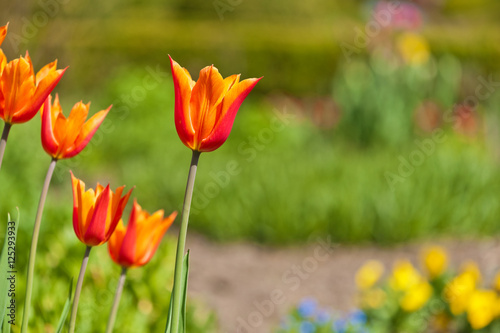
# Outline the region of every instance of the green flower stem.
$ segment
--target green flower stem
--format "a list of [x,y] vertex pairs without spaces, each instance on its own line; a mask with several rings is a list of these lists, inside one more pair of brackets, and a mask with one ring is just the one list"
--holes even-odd
[[182,303],[182,295],[181,291],[182,281],[182,274],[183,260],[185,252],[185,247],[189,216],[197,168],[199,157],[201,152],[197,151],[193,151],[185,194],[183,208],[181,224],[178,240],[176,258],[174,277],[174,283],[172,293],[173,300],[172,304],[173,308],[172,315],[172,332],[177,333],[180,326],[180,318]]
[[117,287],[112,307],[110,315],[108,321],[106,331],[106,333],[111,333],[113,330],[114,325],[120,300],[124,285],[127,271],[127,267],[122,267],[121,275],[120,276]]
[[12,124],[6,123],[5,123],[0,142],[0,169],[1,167],[3,158],[6,146],[7,140]]
[[[31,300],[33,284],[34,271],[37,247],[38,240],[41,222],[44,206],[50,183],[57,161],[57,159],[53,158],[49,166],[43,186],[40,198],[35,220],[30,251],[27,274],[26,291],[22,324],[21,333],[27,332],[28,327],[29,313],[31,304]],[[3,142],[3,135],[2,140]]]
[[76,286],[75,293],[73,301],[72,309],[69,326],[69,332],[72,333],[75,331],[75,327],[78,307],[79,300],[82,288],[85,273],[89,258],[89,255],[92,247],[87,245],[85,252]]

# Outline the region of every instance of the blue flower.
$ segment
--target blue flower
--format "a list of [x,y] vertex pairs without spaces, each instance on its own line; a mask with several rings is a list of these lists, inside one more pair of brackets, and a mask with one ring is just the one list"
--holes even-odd
[[314,333],[316,330],[315,326],[310,322],[302,322],[300,326],[300,333]]
[[336,320],[333,324],[333,328],[334,332],[341,333],[342,333],[346,332],[347,326],[348,323],[346,319],[341,318],[341,319]]
[[328,322],[330,319],[330,315],[328,311],[326,310],[320,310],[316,317],[316,321],[320,324],[324,324]]
[[309,298],[302,300],[297,309],[300,316],[304,318],[312,317],[315,313],[317,309],[317,304],[316,300]]
[[366,324],[366,319],[367,321],[366,315],[363,311],[359,310],[356,310],[349,315],[349,319],[350,323],[354,326],[358,325],[362,326],[362,325]]

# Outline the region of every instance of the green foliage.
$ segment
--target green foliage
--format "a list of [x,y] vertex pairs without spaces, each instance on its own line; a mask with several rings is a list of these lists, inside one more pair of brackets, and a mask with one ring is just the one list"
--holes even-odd
[[0,326],[3,332],[7,332],[10,331],[10,325],[9,321],[15,319],[15,304],[12,306],[12,300],[16,301],[15,289],[11,288],[16,284],[14,272],[16,271],[15,262],[16,258],[15,254],[17,233],[19,222],[19,210],[17,220],[12,220],[9,213],[7,219],[5,236],[0,257],[0,278],[1,276],[0,285]]
[[70,310],[72,297],[73,293],[73,279],[71,279],[69,288],[68,297],[63,307],[62,313],[56,328],[56,333],[60,333],[63,331],[66,320]]
[[[189,262],[189,249],[184,257],[182,265],[181,285],[181,289],[180,289],[182,293],[181,298],[181,308],[179,314],[180,315],[178,333],[186,333],[186,319],[187,321],[186,312],[186,305],[188,284]],[[171,297],[168,314],[168,318],[165,333],[172,333],[172,320],[174,311],[173,304],[173,297]]]
[[[68,282],[78,275],[85,246],[79,242],[74,233],[72,223],[72,205],[71,182],[68,170],[68,161],[60,161],[57,166],[44,213],[37,255],[33,300],[32,299],[33,313],[29,329],[35,332],[55,331],[68,296]],[[19,205],[21,213],[25,218],[19,226],[16,260],[16,289],[17,311],[16,324],[20,323],[24,299],[28,253],[38,197],[41,190],[45,169],[51,159],[41,150],[39,120],[35,119],[30,124],[15,126],[8,143],[0,180],[5,196],[0,203],[0,209],[5,212]],[[125,285],[115,327],[116,331],[125,333],[159,331],[164,330],[168,311],[172,282],[176,240],[171,231],[160,246],[152,261],[142,268],[129,270]],[[78,332],[103,332],[110,312],[116,286],[121,269],[111,261],[105,245],[92,250],[82,292],[77,321]],[[206,307],[195,300],[188,300],[187,308],[188,332],[215,332],[215,316]],[[84,174],[79,161],[80,168],[72,168],[76,175],[86,181],[87,185],[94,187],[96,181],[107,182],[106,174],[96,166],[92,175]],[[131,183],[117,176],[111,179],[113,189],[124,183],[131,187]],[[151,211],[164,207],[171,211],[171,207],[157,206],[144,201],[143,207]],[[68,105],[63,105],[64,111],[68,112]],[[13,331],[18,332],[18,326],[13,326]],[[98,152],[90,145],[90,151]],[[98,107],[95,102],[93,111]]]
[[[495,153],[494,122],[489,124],[493,131],[470,138],[456,132],[450,114],[454,103],[468,95],[458,89],[461,78],[460,62],[449,56],[435,60],[435,69],[402,67],[393,71],[394,78],[379,70],[374,59],[371,63],[353,62],[335,76],[334,96],[341,108],[341,120],[336,129],[321,130],[311,124],[303,110],[289,106],[275,110],[268,104],[249,101],[244,103],[236,119],[232,133],[225,145],[215,152],[202,154],[194,194],[190,227],[218,240],[226,241],[244,239],[273,244],[305,243],[310,237],[329,234],[337,241],[391,243],[430,236],[445,235],[465,236],[494,234],[500,231],[496,218],[500,213],[497,191],[500,181]],[[58,163],[44,220],[71,222],[69,169],[89,184],[110,182],[115,187],[123,184],[136,187],[133,194],[147,211],[162,208],[169,212],[181,209],[191,152],[178,140],[173,121],[173,91],[170,77],[164,76],[153,89],[144,89],[144,78],[150,75],[148,68],[123,68],[92,100],[91,113],[115,104],[106,121],[86,149],[76,158]],[[35,179],[43,179],[44,167],[51,160],[40,150],[38,123],[34,122],[14,127],[7,148],[4,167],[0,180],[11,191],[9,199],[0,203],[4,210],[18,204],[31,217],[37,200]],[[441,142],[435,141],[435,135],[416,130],[414,111],[422,99],[431,100],[442,106]],[[494,119],[500,100],[497,92],[478,106],[481,119]],[[422,163],[414,166],[411,161],[416,151],[424,155]],[[403,160],[410,164],[410,173],[399,174]],[[63,97],[63,109],[66,113],[74,100]],[[20,227],[26,232],[30,227],[25,224]],[[55,223],[45,222],[43,229]],[[478,83],[473,81],[471,94]]]
[[[75,87],[92,88],[106,76],[112,75],[115,68],[124,64],[162,64],[167,53],[172,55],[190,69],[213,63],[233,74],[242,72],[246,77],[266,76],[255,89],[261,93],[276,90],[301,95],[327,95],[333,72],[345,61],[341,47],[342,43],[354,44],[358,29],[363,30],[370,19],[369,11],[374,2],[331,0],[300,1],[230,0],[163,1],[157,0],[145,2],[136,0],[82,1],[75,0],[60,5],[47,24],[37,30],[36,38],[27,38],[18,50],[13,48],[8,36],[3,48],[10,60],[27,50],[34,51],[47,62],[57,57],[63,66],[70,65],[72,69],[63,78],[70,88],[64,91],[74,91]],[[498,70],[500,66],[497,60],[500,54],[496,46],[499,39],[498,17],[499,5],[495,0],[468,1],[464,0],[445,1],[442,7],[429,5],[423,32],[435,54],[453,53],[488,70]],[[0,13],[0,24],[10,21],[11,31],[22,37],[25,22],[45,12],[39,3],[33,0],[17,4]],[[370,48],[362,47],[358,51],[365,58]],[[216,3],[223,4],[225,10],[217,10]]]
[[[50,232],[44,238],[39,253],[33,299],[34,315],[30,323],[31,330],[41,332],[48,330],[55,330],[65,305],[69,278],[77,275],[84,248],[75,237],[71,225],[63,226],[67,221],[58,220],[59,230]],[[173,259],[175,248],[175,239],[168,237],[159,249],[153,260],[143,268],[129,271],[118,313],[115,329],[118,332],[137,332],[162,331],[165,326],[173,274]],[[110,259],[105,247],[94,249],[90,259],[88,270],[81,297],[77,322],[78,332],[101,332],[105,330],[105,326],[109,315],[120,270]],[[215,317],[204,305],[189,300],[187,309],[188,327],[189,332],[215,332]],[[24,298],[25,279],[24,274],[25,266],[19,265],[16,289],[18,293],[17,300]],[[24,250],[18,250],[18,257],[27,256]],[[18,316],[22,311],[22,304],[18,303]]]
[[[335,78],[334,87],[334,98],[340,105],[342,112],[342,121],[338,130],[340,134],[351,142],[363,146],[379,144],[395,148],[400,147],[414,138],[415,120],[414,114],[417,108],[423,101],[430,100],[434,101],[440,105],[450,108],[448,114],[459,93],[459,85],[462,78],[462,70],[460,62],[449,54],[438,59],[432,59],[429,63],[418,66],[399,66],[375,54],[369,61],[355,60],[345,64]],[[445,114],[441,114],[438,122],[443,122]]]

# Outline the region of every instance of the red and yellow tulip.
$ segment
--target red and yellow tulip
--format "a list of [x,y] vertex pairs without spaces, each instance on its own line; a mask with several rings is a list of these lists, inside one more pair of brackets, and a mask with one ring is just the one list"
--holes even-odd
[[57,60],[45,66],[35,75],[32,63],[28,53],[25,56],[11,61],[4,66],[0,79],[0,116],[7,124],[23,123],[28,121],[34,117],[44,102],[60,80],[66,69],[61,70],[57,70]]
[[188,71],[170,58],[175,91],[175,123],[177,132],[182,142],[190,149],[201,152],[210,152],[220,147],[226,140],[230,133],[238,110],[241,104],[260,79],[247,79],[240,82],[240,75],[232,75],[224,79],[213,65],[201,69],[198,81],[193,81]]
[[5,26],[1,26],[0,29],[0,45],[2,44],[6,36],[8,27],[8,22]]
[[177,212],[174,212],[164,219],[164,210],[159,210],[151,215],[144,211],[135,200],[130,216],[129,221],[126,228],[121,220],[118,224],[108,243],[108,250],[113,261],[125,268],[136,267],[144,265],[149,262],[157,249],[163,236],[175,219]]
[[[7,25],[3,26],[0,27],[0,47],[3,42],[6,36],[8,27],[8,23]],[[0,50],[0,74],[1,74],[6,63],[6,57],[1,49]]]
[[97,113],[85,122],[89,111],[90,103],[86,104],[79,102],[74,105],[68,118],[64,117],[59,101],[57,94],[52,106],[50,96],[45,103],[42,112],[42,144],[45,151],[55,159],[61,159],[73,157],[83,150],[99,127],[112,106]]
[[124,186],[118,187],[114,192],[110,190],[109,183],[105,188],[98,183],[95,190],[91,189],[85,191],[85,183],[77,178],[71,172],[73,192],[73,224],[74,230],[79,240],[88,246],[97,246],[106,242],[114,231],[119,221],[133,189],[131,189],[122,197]]

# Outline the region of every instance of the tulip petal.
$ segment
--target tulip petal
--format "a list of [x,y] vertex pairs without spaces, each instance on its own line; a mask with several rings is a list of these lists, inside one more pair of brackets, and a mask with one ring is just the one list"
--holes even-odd
[[127,230],[123,239],[120,250],[119,255],[119,260],[121,265],[128,267],[134,265],[134,260],[136,251],[137,235],[137,223],[138,217],[142,210],[135,199],[134,202],[130,217],[127,226]]
[[109,238],[108,245],[108,251],[113,261],[117,262],[119,259],[119,255],[125,235],[127,230],[123,224],[123,221],[120,219],[112,235],[113,236]]
[[2,44],[6,36],[8,28],[9,23],[8,22],[5,26],[1,26],[0,29],[0,45]]
[[152,250],[154,247],[156,250],[155,236],[161,227],[162,219],[163,221],[164,212],[163,210],[159,210],[151,215],[145,214],[144,218],[138,223],[137,230],[137,236],[138,240],[136,246],[136,250],[135,254],[134,261],[137,264],[143,260]]
[[[7,62],[7,61],[6,57],[1,49],[0,50],[0,74],[1,74]],[[4,26],[0,27],[0,45],[2,44],[6,36],[8,27],[8,23]],[[1,104],[0,107],[1,109]]]
[[73,225],[76,236],[77,235],[78,239],[82,240],[82,236],[81,225],[79,217],[79,201],[81,190],[80,186],[82,182],[74,176],[74,175],[71,170],[70,172],[72,180],[73,200]]
[[0,116],[8,123],[16,123],[15,116],[16,113],[23,112],[27,107],[29,103],[29,98],[33,93],[35,89],[34,83],[31,77],[33,75],[31,61],[29,56],[25,58],[21,57],[10,62],[5,66],[2,73],[0,86],[2,90],[4,101]]
[[66,151],[63,154],[63,158],[69,158],[74,156],[81,152],[86,146],[90,141],[95,133],[98,129],[104,120],[108,113],[111,108],[111,105],[108,109],[100,111],[90,118],[83,126],[81,131],[71,147],[68,147]]
[[41,69],[40,69],[36,75],[35,79],[37,86],[41,81],[41,80],[45,78],[49,73],[57,70],[57,60],[53,61],[53,62],[46,65]]
[[110,224],[106,227],[109,228],[111,224],[115,222],[116,214],[120,207],[121,200],[123,199],[122,196],[123,191],[125,187],[126,186],[121,186],[116,189],[114,193],[112,193],[111,200],[110,209],[112,213],[112,218],[108,221],[106,221]]
[[201,69],[199,78],[193,88],[192,91],[190,103],[190,116],[193,126],[196,130],[195,139],[195,146],[199,144],[201,140],[211,133],[217,121],[217,114],[215,110],[224,97],[226,85],[222,77],[215,66],[209,66]]
[[[133,188],[129,190],[125,196],[120,199],[119,204],[115,212],[114,220],[119,220],[127,203],[129,199],[134,188]],[[116,223],[116,221],[115,221],[111,223]]]
[[42,145],[44,149],[48,154],[52,156],[56,156],[58,147],[58,143],[54,135],[52,123],[51,97],[50,95],[49,95],[46,100],[43,107],[41,114],[42,118],[42,128],[41,135]]
[[[177,216],[177,212],[173,212],[171,215],[164,219],[163,218],[164,213],[161,209],[153,214],[147,224],[144,222],[141,229],[138,233],[140,236],[136,251],[135,266],[140,266],[144,265],[150,261],[160,244],[166,231],[168,230]],[[146,237],[148,233],[150,237]],[[149,230],[153,228],[153,231]]]
[[175,95],[175,123],[176,129],[181,140],[185,145],[192,149],[193,148],[189,146],[193,143],[195,131],[190,116],[190,103],[192,87],[193,87],[195,83],[191,78],[188,71],[183,68],[169,56],[170,59],[174,85]]
[[[79,135],[87,117],[90,104],[84,104],[80,101],[74,105],[67,119],[64,119],[64,126],[57,126],[57,130],[56,135],[59,145],[58,154],[60,158],[64,158],[67,151],[71,151]],[[61,120],[65,117],[61,117],[60,121]]]
[[51,72],[40,82],[37,87],[29,106],[22,110],[22,112],[18,111],[12,118],[12,123],[23,123],[28,121],[33,118],[41,107],[47,97],[52,91],[58,83],[62,77],[67,68]]
[[96,196],[93,189],[89,189],[88,191],[85,191],[85,183],[77,178],[71,173],[72,177],[73,192],[74,208],[76,207],[73,212],[73,224],[75,232],[80,241],[86,243],[85,238],[85,234],[88,227],[91,223],[91,219],[93,215],[94,211],[94,207],[95,201]]
[[108,217],[109,199],[110,201],[111,191],[108,185],[102,193],[100,197],[97,198],[95,208],[89,225],[85,232],[84,238],[87,245],[94,246],[104,243],[108,239],[105,239],[106,229],[106,220]]
[[1,49],[0,50],[0,76],[1,74],[2,73],[5,66],[7,62],[7,59],[5,55]]
[[225,91],[225,95],[230,89],[232,89],[234,85],[239,83],[240,75],[241,74],[234,74],[224,79],[224,83],[226,87]]
[[129,190],[125,196],[121,197],[123,190],[124,186],[120,186],[122,187],[117,188],[115,192],[112,196],[112,201],[110,209],[112,213],[111,218],[107,222],[106,229],[107,227],[106,239],[109,239],[118,224],[123,213],[123,211],[127,203],[132,192],[133,188]]
[[80,181],[79,187],[77,188],[79,192],[78,201],[78,216],[80,232],[82,238],[80,240],[85,243],[85,233],[91,222],[95,207],[95,200],[96,196],[93,189],[89,189],[88,191],[85,191],[85,183]]
[[221,106],[221,117],[208,137],[201,142],[199,151],[206,152],[213,151],[222,145],[227,139],[231,131],[237,112],[243,101],[261,78],[257,79],[246,79],[236,84],[229,90],[224,99]]

